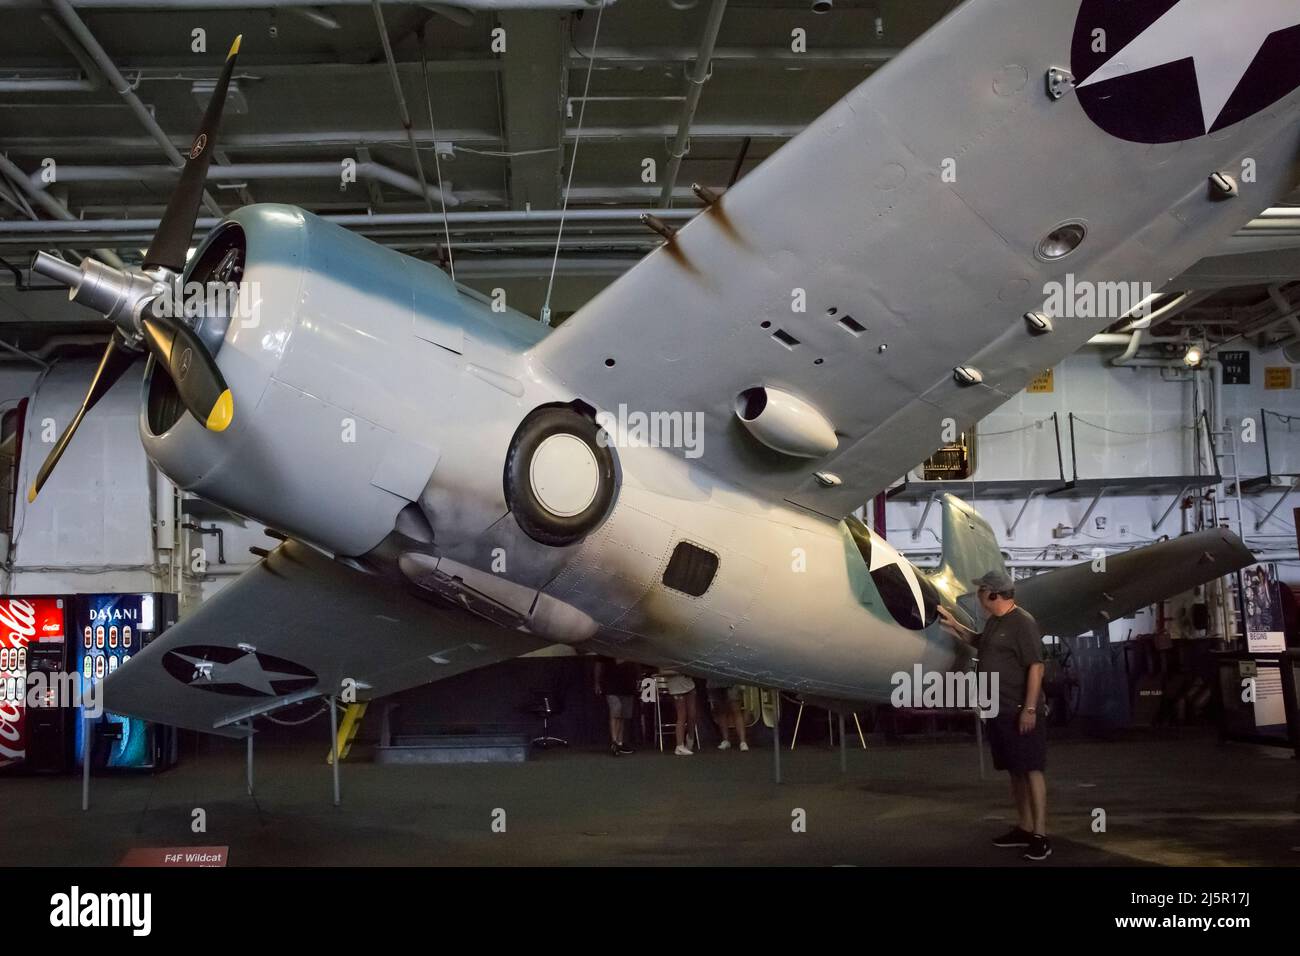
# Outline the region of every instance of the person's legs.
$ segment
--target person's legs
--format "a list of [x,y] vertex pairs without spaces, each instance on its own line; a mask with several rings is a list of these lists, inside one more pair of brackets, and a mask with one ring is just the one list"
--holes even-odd
[[728,726],[730,717],[726,695],[719,695],[710,690],[710,702],[712,715],[719,730],[721,741],[725,743],[729,740]]
[[1009,775],[1011,780],[1011,789],[1018,816],[1018,824],[1022,830],[1032,833],[1034,822],[1032,808],[1030,801],[1028,780],[1023,772],[1011,771]]
[[1024,825],[1022,812],[1022,825],[1032,833],[1046,836],[1046,824],[1047,802],[1045,776],[1044,772],[1035,770],[1027,773],[1024,786],[1027,791],[1027,803],[1030,808],[1032,827]]
[[698,738],[698,715],[697,692],[693,687],[685,696],[687,701],[687,722],[686,724],[688,736],[694,733],[696,746],[700,747],[700,742]]
[[622,745],[624,741],[624,728],[625,722],[624,718],[620,716],[611,720],[611,729],[612,739],[615,744]]
[[728,709],[734,722],[739,743],[743,745],[747,745],[745,723],[743,712],[740,702],[734,699],[728,699]]
[[677,747],[685,747],[687,719],[687,695],[674,695],[673,699],[675,710],[675,735]]

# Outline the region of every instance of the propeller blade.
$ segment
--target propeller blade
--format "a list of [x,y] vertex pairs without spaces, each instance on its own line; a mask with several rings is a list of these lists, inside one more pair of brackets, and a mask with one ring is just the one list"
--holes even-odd
[[217,135],[231,77],[242,39],[242,35],[235,38],[227,57],[224,68],[211,96],[199,130],[187,155],[187,161],[143,262],[145,270],[161,266],[179,274],[183,270],[202,198],[211,156],[215,149]]
[[139,353],[127,346],[120,331],[115,331],[104,352],[87,394],[74,418],[63,432],[41,466],[28,494],[29,503],[34,501],[62,456],[87,412],[97,404],[137,358]]
[[233,419],[233,397],[214,359],[193,330],[183,322],[167,317],[145,314],[141,322],[144,339],[150,351],[172,380],[184,405],[209,431],[225,431]]

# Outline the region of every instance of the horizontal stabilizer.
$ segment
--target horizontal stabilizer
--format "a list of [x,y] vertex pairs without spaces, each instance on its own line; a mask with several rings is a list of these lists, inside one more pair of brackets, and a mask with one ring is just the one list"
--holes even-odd
[[1130,615],[1137,610],[1254,563],[1256,559],[1236,535],[1222,529],[1211,529],[1105,557],[1104,570],[1095,570],[1093,561],[1040,574],[1016,582],[1016,602],[1034,615],[1044,635],[1071,636],[1107,626],[1110,621]]

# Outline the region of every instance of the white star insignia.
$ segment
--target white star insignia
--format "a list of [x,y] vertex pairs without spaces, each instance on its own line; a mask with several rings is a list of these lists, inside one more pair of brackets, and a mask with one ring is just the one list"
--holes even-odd
[[925,614],[922,594],[914,566],[897,552],[886,540],[873,534],[869,568],[870,572],[892,565],[898,567],[907,583],[916,603],[919,619],[924,622]]
[[1300,5],[1294,0],[1254,0],[1238,5],[1225,4],[1222,0],[1182,0],[1152,24],[1079,85],[1080,88],[1190,58],[1194,60],[1205,131],[1210,131],[1267,39],[1276,32],[1300,25]]
[[272,686],[273,681],[303,679],[304,675],[300,674],[265,670],[255,654],[249,653],[227,664],[180,654],[176,655],[196,668],[189,684],[211,683],[216,684],[238,684],[273,697],[277,693]]

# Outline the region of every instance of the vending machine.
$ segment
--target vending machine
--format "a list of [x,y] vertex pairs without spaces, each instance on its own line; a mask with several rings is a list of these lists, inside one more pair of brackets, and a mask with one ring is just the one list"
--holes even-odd
[[[79,667],[75,678],[83,691],[77,700],[87,701],[87,692],[121,667],[129,666],[131,659],[177,620],[176,595],[159,593],[79,595],[76,602],[73,644]],[[74,714],[75,765],[82,766],[87,728],[91,731],[90,749],[92,769],[122,769],[161,770],[174,763],[174,734],[170,728],[149,721],[104,712],[87,720],[86,708],[78,705]]]
[[69,599],[53,596],[0,597],[0,769],[56,773],[67,769],[70,753],[66,704],[69,658],[65,613]]

